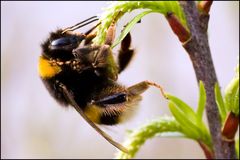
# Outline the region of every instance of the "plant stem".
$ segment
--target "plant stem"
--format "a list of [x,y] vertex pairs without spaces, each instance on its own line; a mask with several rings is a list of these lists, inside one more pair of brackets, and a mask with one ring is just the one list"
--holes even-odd
[[206,105],[206,110],[210,131],[212,137],[214,150],[215,158],[220,159],[224,158],[229,159],[236,158],[235,148],[234,147],[234,143],[232,144],[223,140],[221,134],[221,123],[219,114],[214,94],[214,86],[217,82],[217,78],[214,67],[209,46],[207,33],[205,29],[208,23],[201,20],[199,15],[198,10],[194,1],[180,1],[180,5],[181,5],[184,11],[187,21],[189,29],[191,34],[191,38],[183,44],[183,46],[189,55],[193,65],[198,83],[201,79],[205,86],[207,98]]

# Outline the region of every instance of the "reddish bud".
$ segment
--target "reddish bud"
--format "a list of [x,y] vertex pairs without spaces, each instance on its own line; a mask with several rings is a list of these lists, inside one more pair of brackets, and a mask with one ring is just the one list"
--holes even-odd
[[207,159],[213,159],[214,157],[214,155],[210,148],[205,144],[203,142],[199,141],[198,142],[200,146],[204,152],[205,155]]
[[173,13],[169,12],[168,12],[166,16],[166,18],[171,27],[173,31],[178,37],[181,42],[185,42],[190,38],[190,34],[189,32],[183,25],[179,20]]
[[202,1],[200,2],[199,2],[197,7],[198,7],[199,10],[205,12],[207,15],[209,13],[211,6],[213,2],[214,1]]
[[226,139],[230,141],[233,140],[238,128],[239,120],[239,116],[235,115],[235,114],[231,112],[229,113],[224,125],[222,132],[222,136]]

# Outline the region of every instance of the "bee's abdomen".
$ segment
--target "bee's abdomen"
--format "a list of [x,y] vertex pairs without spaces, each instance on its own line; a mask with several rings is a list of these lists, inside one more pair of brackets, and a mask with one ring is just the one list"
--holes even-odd
[[60,74],[56,76],[58,80],[66,86],[73,95],[75,97],[73,97],[77,104],[83,109],[87,106],[87,103],[91,101],[91,96],[93,92],[100,87],[102,82],[103,84],[104,80],[104,79],[97,76],[93,71],[89,70],[80,73],[80,74],[75,71],[69,70],[68,71],[61,73]]
[[119,123],[119,119],[120,115],[119,114],[115,115],[110,115],[102,114],[100,115],[99,124],[110,125],[114,125]]

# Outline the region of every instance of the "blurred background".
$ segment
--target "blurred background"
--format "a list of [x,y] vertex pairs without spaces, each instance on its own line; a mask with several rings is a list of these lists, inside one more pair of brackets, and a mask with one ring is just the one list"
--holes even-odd
[[[117,150],[84,121],[74,109],[60,107],[50,95],[39,78],[37,70],[38,64],[38,58],[41,53],[40,44],[47,38],[50,31],[54,31],[58,27],[67,27],[94,15],[100,15],[104,7],[108,6],[107,2],[102,1],[76,2],[1,2],[1,158],[113,158]],[[196,108],[198,96],[198,88],[194,72],[189,58],[163,16],[159,14],[150,14],[143,18],[140,24],[135,25],[132,31],[133,42],[132,47],[136,48],[137,53],[128,68],[120,76],[118,81],[125,85],[129,86],[144,80],[149,80],[161,84],[167,92],[179,97],[190,105]],[[239,2],[225,1],[227,2],[214,2],[210,11],[209,34],[209,41],[216,72],[223,90],[234,75],[234,68],[237,64],[239,52]],[[115,126],[102,128],[119,142],[123,142],[126,136],[125,130],[136,128],[152,119],[165,115],[170,115],[167,105],[167,101],[162,97],[157,89],[152,88],[143,94],[143,99],[134,117],[125,123]],[[190,140],[174,138],[162,138],[158,137],[147,141],[137,154],[135,158],[204,158],[204,155],[198,144]],[[122,27],[138,12],[134,12],[123,17],[118,24],[117,33],[119,33]]]

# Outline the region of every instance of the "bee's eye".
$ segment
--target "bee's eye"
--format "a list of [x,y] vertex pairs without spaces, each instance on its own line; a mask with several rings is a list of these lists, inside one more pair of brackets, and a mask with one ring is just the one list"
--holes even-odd
[[49,47],[51,48],[49,49],[56,50],[71,50],[77,47],[79,43],[78,38],[75,36],[68,36],[70,37],[65,37],[57,39],[52,41]]
[[72,36],[73,37],[65,37],[57,39],[51,42],[51,45],[54,46],[64,46],[68,45],[75,44],[78,42],[76,37]]

